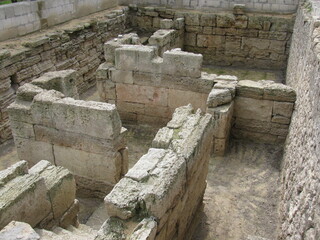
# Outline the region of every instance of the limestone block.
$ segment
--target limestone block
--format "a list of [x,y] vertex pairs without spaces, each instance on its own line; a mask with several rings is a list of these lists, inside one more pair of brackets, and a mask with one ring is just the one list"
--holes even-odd
[[200,24],[200,20],[199,15],[198,13],[193,13],[189,12],[185,14],[185,21],[186,25],[197,26],[201,25]]
[[63,70],[65,71],[60,71],[50,72],[46,73],[40,77],[32,81],[32,84],[47,90],[54,90],[58,91],[62,93],[66,96],[68,97],[72,97],[78,99],[79,95],[76,87],[77,85],[77,72],[74,70]]
[[37,175],[33,174],[27,174],[17,177],[6,184],[5,186],[0,189],[0,193],[2,197],[0,199],[0,228],[2,228],[6,225],[13,220],[20,221],[28,223],[33,227],[34,227],[51,212],[51,205],[49,200],[47,196],[47,191],[44,180]]
[[172,49],[174,50],[166,51],[163,55],[163,63],[162,70],[163,74],[166,74],[178,76],[185,76],[197,78],[201,77],[201,69],[203,58],[201,54],[197,54],[186,52],[184,52],[179,49]]
[[105,140],[107,139],[95,138],[90,136],[77,133],[68,132],[63,130],[59,130],[38,125],[34,125],[36,140],[39,141],[44,142],[55,145],[69,147],[91,153],[102,154],[106,156],[110,153],[116,151],[118,147],[123,147],[121,146],[117,146],[119,140],[111,141]]
[[7,240],[17,240],[15,239],[24,240],[38,240],[41,238],[40,237],[33,229],[29,224],[22,222],[12,221],[4,228],[0,231],[0,239]]
[[232,102],[228,104],[213,108],[209,108],[207,109],[207,113],[211,114],[213,116],[214,122],[214,137],[219,138],[228,138],[231,127],[231,122],[233,114],[234,108],[234,102]]
[[122,160],[121,167],[121,176],[123,176],[128,172],[129,166],[129,165],[128,148],[126,148],[128,147],[124,148],[119,151],[121,155]]
[[227,146],[227,139],[223,139],[215,138],[214,141],[214,146],[213,153],[218,156],[223,156],[226,150]]
[[173,109],[174,109],[181,106],[188,105],[190,102],[195,109],[199,108],[204,111],[205,111],[206,107],[206,102],[208,95],[208,94],[199,93],[188,91],[183,91],[179,90],[169,89],[168,94],[168,106]]
[[288,124],[290,124],[291,120],[290,118],[284,117],[277,115],[273,116],[272,115],[272,119],[271,121],[275,123]]
[[157,31],[148,39],[149,45],[153,45],[155,46],[162,47],[168,44],[173,41],[174,35],[176,32],[175,30],[171,30],[161,29]]
[[117,70],[113,69],[115,70],[111,70],[111,77],[112,81],[118,83],[133,84],[133,71],[129,71]]
[[111,192],[106,196],[104,200],[107,211],[109,216],[114,216],[123,219],[128,219],[132,217],[136,214],[137,207],[139,203],[138,200],[139,194],[141,190],[141,185],[137,182],[129,178],[122,178],[115,186]]
[[114,100],[116,99],[115,84],[115,83],[110,80],[112,79],[108,80],[97,81],[96,84],[100,99],[100,101],[107,102],[111,101],[109,100]]
[[253,132],[265,133],[269,133],[271,128],[271,122],[262,121],[250,119],[251,120],[239,118],[236,118],[235,121],[235,128]]
[[230,91],[227,89],[219,89],[213,88],[209,94],[207,101],[207,106],[211,108],[214,107],[215,107],[229,103],[232,101],[232,97]]
[[8,168],[4,170],[0,171],[0,184],[1,188],[2,186],[16,177],[27,174],[28,172],[28,165],[25,159],[14,164]]
[[238,81],[238,77],[237,76],[229,75],[217,75],[215,80],[219,80],[230,81]]
[[153,68],[152,61],[156,56],[156,48],[152,46],[129,45],[122,45],[122,47],[115,50],[115,65],[116,69],[128,71],[137,71],[137,70],[145,72],[153,72]]
[[159,130],[156,135],[152,142],[152,147],[155,148],[160,148],[167,149],[169,146],[173,136],[173,129],[172,129],[165,127]]
[[59,222],[59,226],[63,228],[66,228],[70,226],[71,225],[76,226],[79,224],[78,221],[78,214],[80,210],[80,205],[78,200],[76,199],[74,199],[74,201],[71,207],[64,213]]
[[237,81],[229,81],[221,80],[217,80],[215,84],[214,83],[214,88],[219,89],[228,89],[230,92],[232,96],[232,98],[234,98],[236,94],[236,91]]
[[150,171],[150,173],[153,177],[148,179],[145,185],[140,194],[140,198],[144,200],[147,210],[149,214],[155,217],[160,218],[174,205],[177,197],[184,193],[184,186],[186,182],[186,163],[183,157],[179,157],[175,152],[169,151],[158,164],[156,168]]
[[110,70],[113,69],[113,64],[111,64],[107,62],[102,64],[101,64],[96,71],[95,76],[96,74],[97,81],[107,80],[111,78],[110,74]]
[[139,113],[144,114],[145,110],[145,104],[141,103],[126,102],[124,101],[118,100],[117,103],[117,108],[119,111],[126,112]]
[[121,101],[141,103],[154,105],[167,106],[168,104],[168,89],[160,88],[145,86],[130,85],[122,84],[117,84],[116,88],[118,101],[119,100]]
[[130,237],[129,240],[154,240],[157,232],[157,223],[154,219],[150,218],[146,218],[142,220],[133,231],[133,232]]
[[191,104],[187,104],[189,105],[179,107],[175,109],[174,113],[173,114],[172,119],[168,122],[167,127],[170,128],[177,129],[175,128],[180,128],[186,120],[188,116],[192,114],[193,112],[193,108]]
[[185,24],[185,19],[183,18],[177,18],[176,20],[175,18],[174,24],[174,28],[179,30],[184,28]]
[[55,123],[56,128],[59,129],[71,132],[85,134],[90,136],[112,140],[119,136],[121,128],[121,123],[120,118],[115,106],[111,104],[99,102],[89,101],[75,100],[71,98],[65,98],[60,100],[53,103],[52,110],[53,116]]
[[222,14],[224,15],[220,14],[222,15],[217,15],[217,27],[227,28],[234,27],[235,23],[235,16],[232,14]]
[[196,46],[197,37],[196,33],[185,33],[185,35],[184,44],[188,46]]
[[115,152],[113,156],[109,156],[112,154],[105,156],[104,155],[91,153],[62,146],[58,146],[54,145],[55,161],[56,164],[64,167],[71,171],[75,175],[103,182],[110,184],[116,184],[120,179],[122,169],[121,168],[121,163],[122,161],[120,153]]
[[56,127],[56,119],[54,119],[53,108],[53,103],[58,100],[64,97],[65,96],[61,93],[54,90],[50,90],[48,91],[44,91],[35,96],[33,102],[31,106],[31,112],[33,119],[33,123],[36,124],[52,127]]
[[28,123],[33,123],[33,118],[31,112],[31,106],[30,102],[20,101],[15,101],[7,107],[7,113],[8,111],[10,121],[20,121]]
[[70,208],[74,201],[75,197],[76,190],[76,186],[74,178],[72,174],[66,169],[60,166],[56,167],[51,164],[48,165],[48,161],[43,160],[38,163],[32,168],[30,169],[30,173],[36,174],[37,172],[40,176],[44,178],[52,208],[53,214],[54,219],[60,219],[65,212]]
[[150,148],[147,154],[143,155],[135,165],[130,169],[126,175],[127,178],[130,178],[136,181],[140,182],[144,182],[148,180],[153,169],[155,169],[157,165],[163,158],[167,153],[167,151],[163,149]]
[[160,20],[160,28],[163,29],[172,29],[174,25],[174,23],[172,19],[162,19],[164,20]]
[[264,87],[262,83],[260,81],[242,80],[243,81],[239,81],[236,87],[236,92],[237,96],[245,97],[250,98],[262,99],[263,97],[264,91]]
[[14,121],[10,121],[10,124],[12,131],[13,136],[23,138],[28,138],[35,139],[34,129],[32,124],[22,122]]
[[296,98],[296,93],[294,89],[286,85],[278,83],[275,83],[271,81],[262,81],[265,86],[263,99],[273,100],[277,101],[290,102],[295,102]]
[[285,102],[279,102],[275,101],[274,103],[273,110],[273,115],[279,115],[287,118],[291,118],[293,110],[294,105],[293,103]]
[[35,85],[28,83],[27,83],[20,87],[19,87],[16,94],[17,94],[17,99],[24,101],[29,101],[31,102],[36,95],[43,91],[44,90],[39,87],[38,87]]
[[216,24],[216,15],[211,13],[204,13],[200,15],[200,25],[203,26],[207,27],[210,26],[215,26]]
[[125,233],[124,234],[125,230],[126,226],[125,227],[125,222],[118,218],[114,217],[110,217],[104,222],[97,234],[95,238],[95,240],[122,240],[126,238]]
[[260,100],[251,98],[240,97],[236,97],[235,100],[235,114],[234,112],[235,117],[239,117],[245,119],[251,119],[269,122],[271,121],[273,104],[273,101],[264,100]]
[[23,159],[27,161],[29,166],[31,167],[37,163],[41,160],[45,159],[52,163],[54,163],[54,159],[53,148],[51,144],[30,139],[21,138],[19,137],[15,137],[15,144],[16,146],[19,159]]

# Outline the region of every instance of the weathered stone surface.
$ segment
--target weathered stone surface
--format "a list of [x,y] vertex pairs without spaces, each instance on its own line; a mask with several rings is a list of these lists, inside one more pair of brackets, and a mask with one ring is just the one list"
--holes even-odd
[[17,99],[24,101],[29,101],[31,102],[36,95],[43,91],[41,88],[29,83],[28,83],[18,88],[16,95],[17,93]]
[[41,238],[40,237],[33,229],[29,224],[21,222],[12,221],[4,228],[0,231],[0,239],[7,240],[14,240],[18,239],[23,240],[38,240]]
[[151,176],[150,173],[155,169],[159,162],[161,162],[164,157],[167,153],[167,151],[163,149],[150,148],[147,154],[143,155],[135,165],[130,169],[126,175],[126,177],[127,177],[139,182],[147,181],[150,176]]
[[296,93],[293,88],[290,87],[286,85],[278,83],[275,83],[271,81],[266,81],[262,83],[265,85],[264,94],[263,98],[266,99],[279,101],[290,102],[295,102],[296,98]]
[[0,171],[0,185],[1,187],[8,182],[16,177],[27,174],[28,172],[28,165],[26,161],[24,160],[22,160],[15,164],[4,170]]
[[245,97],[250,98],[262,99],[263,97],[264,91],[264,87],[262,83],[260,83],[260,81],[242,80],[243,81],[239,81],[236,87],[236,92],[237,96]]
[[235,117],[239,117],[245,119],[252,119],[269,122],[271,121],[273,104],[273,101],[265,100],[259,100],[251,98],[237,97],[235,99],[235,106],[234,113]]
[[[44,180],[37,175],[31,174],[28,174],[17,177],[9,182],[3,187],[0,190],[1,197],[0,202],[0,228],[2,228],[6,225],[12,220],[21,221],[28,223],[32,226],[36,226],[39,222],[49,214],[51,210],[51,205],[46,193],[46,188]],[[37,199],[37,201],[33,200]]]
[[110,193],[106,196],[104,200],[109,216],[115,216],[124,220],[130,218],[136,214],[136,209],[138,205],[138,200],[139,194],[141,190],[141,185],[137,182],[129,178],[123,178],[118,182]]
[[228,89],[230,92],[232,96],[232,98],[234,98],[236,94],[236,91],[237,81],[229,81],[221,80],[217,80],[215,84],[214,83],[214,88],[217,89]]
[[174,130],[166,127],[162,128],[157,132],[157,133],[153,141],[152,142],[152,147],[155,148],[162,148],[167,149],[169,146],[173,136]]
[[[113,139],[119,135],[121,127],[121,122],[118,114],[114,105],[98,102],[89,101],[75,100],[71,98],[65,98],[60,100],[53,103],[52,109],[52,113],[55,123],[56,128],[61,129],[72,132],[86,134],[95,137],[109,139]],[[91,123],[95,122],[95,124]]]
[[130,237],[130,240],[154,240],[157,232],[157,223],[154,219],[148,218],[150,219],[143,219],[133,231],[133,232]]
[[104,223],[98,232],[96,236],[95,240],[123,240],[125,237],[125,223],[121,220],[117,218],[109,217]]
[[171,19],[162,19],[164,20],[160,20],[160,28],[163,29],[169,29],[173,28],[174,24],[173,20]]
[[34,129],[32,124],[22,122],[14,121],[10,121],[11,130],[12,129],[14,129],[13,134],[14,137],[18,137],[25,138],[35,139]]
[[207,101],[207,106],[213,108],[211,107],[215,107],[226,104],[232,101],[232,97],[230,91],[227,89],[219,89],[213,88],[209,94]]
[[191,104],[187,104],[189,105],[179,107],[175,109],[174,113],[173,114],[172,119],[168,122],[167,127],[170,128],[177,129],[175,128],[180,128],[186,120],[187,116],[191,115],[193,111],[193,108]]
[[59,224],[62,228],[66,228],[71,226],[69,225],[78,226],[79,222],[78,221],[78,214],[80,210],[80,205],[78,200],[76,199],[75,199],[72,205],[63,215],[60,219]]
[[274,103],[273,110],[273,115],[279,115],[283,117],[289,118],[290,119],[292,115],[294,104],[294,103],[283,102],[279,102],[275,101]]
[[185,91],[170,89],[169,88],[168,95],[168,106],[173,109],[177,108],[178,107],[190,104],[196,109],[199,108],[204,111],[205,111],[206,107],[206,102],[208,94],[199,93],[195,92]]

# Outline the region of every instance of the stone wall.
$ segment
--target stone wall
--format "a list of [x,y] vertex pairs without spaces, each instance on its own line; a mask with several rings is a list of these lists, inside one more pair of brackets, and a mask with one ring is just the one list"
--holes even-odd
[[236,87],[236,94],[234,110],[234,125],[232,129],[232,135],[237,138],[242,138],[261,142],[272,143],[284,143],[287,135],[296,97],[296,93],[291,87],[271,81],[266,81],[264,80],[256,82],[248,80],[243,80],[238,83]]
[[124,8],[119,10],[103,12],[103,14],[95,16],[67,25],[63,25],[57,29],[38,34],[27,38],[23,38],[18,42],[2,42],[7,45],[0,50],[0,107],[1,111],[0,128],[0,143],[12,138],[8,118],[6,107],[14,101],[16,88],[38,77],[44,73],[50,71],[70,69],[78,70],[77,83],[78,93],[82,93],[91,87],[95,85],[95,78],[94,74],[97,68],[102,61],[103,57],[103,44],[108,40],[123,32],[126,28],[126,17]]
[[201,108],[204,112],[206,108],[206,99],[214,83],[210,76],[201,73],[202,57],[200,54],[187,53],[177,49],[164,52],[163,58],[159,57],[157,48],[153,46],[133,45],[120,45],[115,51],[115,65],[107,62],[101,65],[97,72],[97,84],[101,100],[117,104],[116,105],[122,120],[129,123],[146,123],[156,125],[165,125],[170,119],[175,108],[181,106],[191,103],[196,108]]
[[259,12],[292,13],[296,11],[299,1],[300,0],[237,0],[227,0],[229,1],[221,0],[198,1],[192,0],[180,0],[176,1],[158,0],[119,0],[119,3],[124,5],[133,4],[148,5],[157,6],[157,5],[176,8],[198,9],[205,10],[210,10],[214,9],[215,11],[232,10],[235,5],[240,5],[244,6],[246,10],[255,12]]
[[27,161],[21,161],[13,165],[7,169],[0,172],[0,181],[1,185],[0,192],[1,196],[0,201],[0,230],[13,220],[29,223],[32,227],[49,228],[56,226],[66,227],[70,225],[78,225],[77,213],[79,212],[79,202],[75,199],[76,187],[73,175],[66,169],[62,167],[56,167],[47,161],[43,160],[28,170]]
[[31,166],[45,158],[53,164],[65,167],[71,171],[75,176],[79,193],[93,196],[104,197],[127,171],[128,161],[126,143],[124,137],[125,129],[122,129],[118,113],[114,105],[98,102],[88,102],[72,98],[78,96],[75,86],[77,77],[74,70],[56,72],[49,72],[18,89],[16,101],[9,106],[10,123],[19,158],[28,161]]
[[144,155],[106,197],[105,202],[108,213],[111,218],[107,220],[98,233],[97,240],[108,239],[118,240],[123,239],[155,239],[159,240],[186,239],[186,233],[194,216],[202,202],[203,196],[206,186],[206,179],[211,149],[213,124],[211,115],[207,114],[203,115],[199,109],[194,114],[192,106],[188,105],[176,109],[171,120],[166,127],[159,130],[148,153]]
[[115,7],[118,5],[117,0],[35,0],[37,1],[20,2],[20,3],[1,5],[0,8],[0,41],[9,39],[20,36],[43,29],[49,26],[53,26],[70,20],[76,18],[89,15],[89,14]]
[[169,19],[185,18],[185,37],[184,48],[186,51],[203,54],[205,64],[212,64],[224,66],[242,66],[254,68],[271,69],[286,69],[287,59],[294,20],[294,15],[258,14],[245,13],[242,9],[236,9],[232,12],[215,13],[177,10],[161,7],[141,7],[131,6],[130,17],[132,27],[142,30],[152,32],[159,29],[159,21],[164,18]]
[[319,178],[320,140],[320,110],[319,106],[320,98],[320,64],[319,55],[320,51],[319,47],[320,35],[319,21],[316,20],[320,13],[319,1],[307,1],[299,10],[297,16],[288,66],[287,77],[287,84],[293,87],[297,92],[297,99],[286,145],[283,163],[282,180],[282,190],[281,219],[282,225],[279,239],[293,240],[294,239],[320,239],[320,210],[319,206],[320,198],[319,190],[320,186]]

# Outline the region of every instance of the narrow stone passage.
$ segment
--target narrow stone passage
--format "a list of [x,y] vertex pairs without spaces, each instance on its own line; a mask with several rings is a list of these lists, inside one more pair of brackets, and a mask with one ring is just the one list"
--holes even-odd
[[282,156],[282,148],[278,146],[263,144],[259,144],[236,140],[232,140],[230,146],[229,152],[223,157],[212,157],[211,159],[207,181],[207,187],[204,198],[204,208],[198,217],[199,221],[192,239],[195,240],[244,240],[249,239],[248,236],[257,236],[269,239],[275,239],[277,235],[277,226],[278,220],[277,210],[280,194],[279,185],[280,164]]

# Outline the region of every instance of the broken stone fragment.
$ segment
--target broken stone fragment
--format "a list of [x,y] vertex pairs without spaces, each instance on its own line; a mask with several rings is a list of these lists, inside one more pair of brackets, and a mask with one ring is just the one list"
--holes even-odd
[[176,129],[181,127],[186,120],[186,117],[192,114],[193,110],[193,108],[191,104],[188,104],[190,105],[180,107],[175,109],[174,113],[173,114],[172,118],[167,125],[168,128]]
[[133,231],[133,232],[130,237],[129,240],[152,240],[155,238],[157,230],[157,223],[154,219],[150,218],[147,218],[143,219]]
[[41,238],[40,237],[29,224],[22,222],[12,221],[4,228],[0,231],[0,239],[5,240],[18,240],[16,239],[23,240],[38,240]]
[[97,234],[95,240],[122,240],[126,239],[125,234],[125,224],[121,219],[110,217],[104,222]]
[[43,91],[43,89],[37,86],[30,83],[27,83],[22,86],[18,88],[17,93],[17,99],[24,101],[29,101],[31,102],[35,96]]
[[236,90],[237,96],[241,96],[259,99],[261,99],[263,98],[264,90],[264,86],[260,81],[242,80],[243,81],[239,81],[236,87]]
[[115,186],[111,192],[106,196],[104,200],[108,214],[109,216],[113,216],[118,217],[125,220],[133,217],[136,213],[136,209],[138,205],[138,200],[139,194],[141,190],[141,186],[138,182],[133,180],[129,178],[122,178]]
[[41,37],[40,37],[33,39],[32,39],[26,42],[22,43],[23,46],[30,48],[35,48],[40,46],[50,41],[50,38],[45,36]]
[[207,106],[210,107],[215,107],[226,104],[232,101],[232,97],[230,91],[227,89],[219,89],[213,88],[209,94],[207,101]]
[[18,162],[6,169],[2,171],[0,171],[0,187],[2,186],[11,180],[18,176],[23,175],[28,173],[28,163],[24,160]]
[[236,81],[231,81],[219,80],[214,84],[214,88],[217,89],[228,89],[230,92],[232,96],[232,98],[234,98],[236,94],[236,87],[238,82]]
[[155,148],[160,148],[167,149],[169,146],[172,139],[174,130],[166,127],[162,128],[157,132],[157,133],[152,143],[152,147]]
[[264,86],[265,85],[263,98],[265,99],[272,100],[288,102],[295,102],[296,98],[296,93],[294,89],[289,86],[279,83],[275,83],[272,81],[261,81]]

